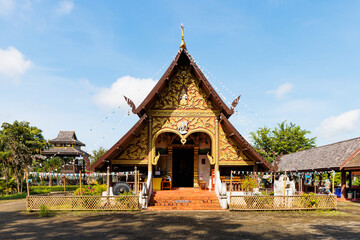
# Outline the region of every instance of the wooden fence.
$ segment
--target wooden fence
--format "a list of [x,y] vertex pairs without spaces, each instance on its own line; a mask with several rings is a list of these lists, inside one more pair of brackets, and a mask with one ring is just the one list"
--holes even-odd
[[337,203],[336,196],[332,195],[301,195],[299,196],[230,196],[229,210],[245,210],[247,211],[252,210],[299,210],[332,209],[337,209]]
[[140,210],[141,208],[138,200],[140,196],[134,195],[127,195],[121,196],[112,196],[108,197],[98,196],[28,196],[26,200],[27,200],[27,210],[34,211],[40,210],[42,205],[46,206],[47,209],[52,210]]

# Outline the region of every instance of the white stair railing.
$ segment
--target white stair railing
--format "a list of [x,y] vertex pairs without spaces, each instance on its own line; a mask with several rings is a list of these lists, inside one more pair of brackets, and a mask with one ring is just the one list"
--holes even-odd
[[152,185],[152,172],[148,172],[148,176],[147,181],[144,185],[141,192],[140,191],[139,197],[139,201],[142,206],[143,209],[146,209],[148,206],[152,193],[153,190]]
[[221,182],[220,173],[218,170],[216,173],[215,171],[215,188],[216,194],[220,203],[220,204],[223,209],[227,209],[228,207],[227,194],[226,183],[223,183]]

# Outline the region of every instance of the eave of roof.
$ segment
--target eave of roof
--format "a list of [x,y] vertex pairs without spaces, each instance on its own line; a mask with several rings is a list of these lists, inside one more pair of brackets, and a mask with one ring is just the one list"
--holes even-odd
[[141,117],[151,106],[154,101],[156,101],[157,95],[165,88],[167,83],[176,71],[176,67],[181,56],[181,54],[185,54],[189,61],[195,75],[199,80],[205,91],[210,97],[222,113],[228,118],[235,112],[227,106],[209,82],[186,49],[180,49],[174,60],[172,62],[169,67],[160,79],[152,90],[144,100],[133,112]]
[[221,116],[221,120],[220,122],[225,129],[232,135],[234,139],[243,149],[244,154],[251,158],[250,159],[262,164],[267,167],[269,171],[273,171],[274,170],[273,166],[260,155],[246,140],[236,129],[230,122],[222,113]]
[[147,115],[143,115],[135,125],[117,142],[101,157],[94,163],[89,167],[88,171],[93,171],[99,166],[105,162],[105,160],[110,159],[118,154],[118,152],[122,150],[120,149],[125,149],[126,146],[131,140],[134,136],[141,128],[146,121]]
[[62,155],[67,156],[65,155],[77,156],[86,154],[88,155],[85,151],[76,149],[71,147],[61,148],[57,148],[53,147],[49,149],[47,149],[41,152],[42,155]]

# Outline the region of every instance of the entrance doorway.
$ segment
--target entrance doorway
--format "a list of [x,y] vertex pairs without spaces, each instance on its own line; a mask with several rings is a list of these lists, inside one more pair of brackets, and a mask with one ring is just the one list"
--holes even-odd
[[173,149],[173,160],[172,183],[173,187],[193,187],[194,181],[194,149],[192,148],[180,148],[178,149]]

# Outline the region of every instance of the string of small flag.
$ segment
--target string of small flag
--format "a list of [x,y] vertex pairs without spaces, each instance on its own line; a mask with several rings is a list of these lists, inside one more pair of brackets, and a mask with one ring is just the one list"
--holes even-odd
[[[304,172],[287,172],[287,175],[292,176],[300,176],[305,177],[303,176],[310,175],[319,176],[325,174],[331,174],[332,177],[335,173],[334,169],[330,171],[322,171]],[[276,177],[284,174],[284,172],[262,172],[244,171],[237,171],[233,170],[231,171],[233,175],[255,175],[253,174],[262,175],[267,175],[272,174]]]
[[[93,172],[79,173],[62,173],[42,172],[29,172],[29,176],[30,176],[34,178],[42,178],[47,179],[51,177],[52,178],[61,178],[65,177],[72,180],[76,179],[80,179],[80,175],[82,179],[91,178],[95,178],[106,177],[108,173],[97,173]],[[125,172],[109,172],[110,176],[124,176],[128,177],[130,175],[135,175],[135,171],[129,171]]]
[[[103,118],[96,124],[92,126],[89,130],[92,134],[105,123],[112,118],[119,112],[122,110],[121,106],[117,106],[112,112],[108,114]],[[102,145],[100,144],[111,134],[115,131],[116,127],[117,126],[113,126],[107,133],[102,132],[102,135],[97,142],[93,144],[93,147],[84,147],[84,150],[92,150]],[[152,78],[153,79],[155,79],[158,75],[164,71],[164,70],[175,57],[174,55],[173,57],[163,64],[161,68],[156,72]],[[123,122],[123,120],[130,116],[130,109],[128,113],[125,117],[121,117],[119,122],[116,124],[119,125]]]
[[[194,58],[194,61],[205,75],[205,76],[209,81],[222,98],[229,106],[232,104],[227,98],[223,92],[218,86],[219,85],[224,90],[232,97],[235,99],[237,96],[229,88],[225,86],[225,85],[222,81],[218,81],[215,76],[196,60]],[[238,122],[242,126],[246,128],[246,132],[250,132],[259,127],[255,125],[255,121],[254,121],[250,119],[244,114],[240,115],[238,110],[235,110],[235,118]],[[247,104],[242,100],[238,103],[242,106],[241,110],[249,113],[255,116],[258,123],[260,121],[265,123],[265,121],[261,119],[259,119],[259,115],[256,111],[249,109]]]

